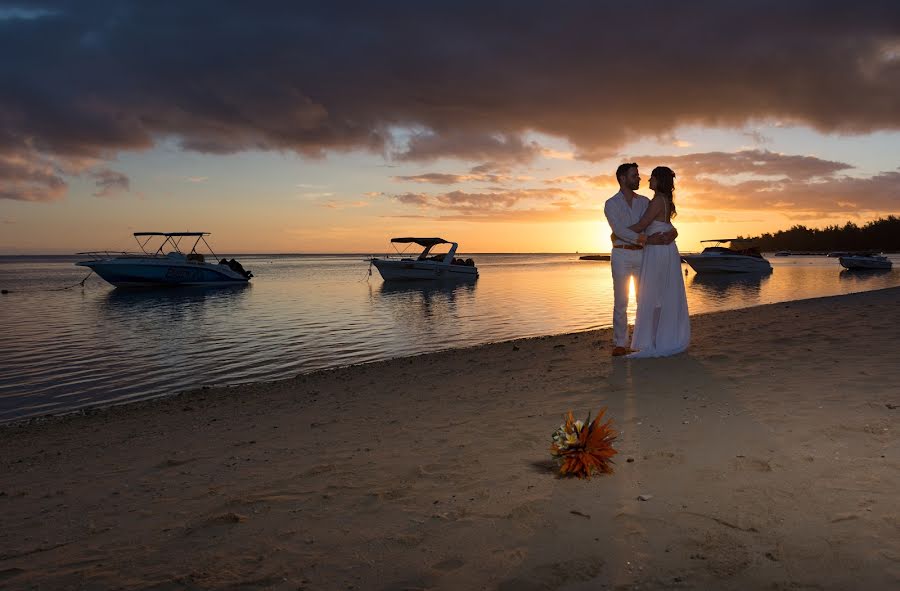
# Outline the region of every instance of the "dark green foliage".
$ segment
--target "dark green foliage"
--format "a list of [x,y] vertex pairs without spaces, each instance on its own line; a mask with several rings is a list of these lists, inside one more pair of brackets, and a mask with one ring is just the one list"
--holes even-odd
[[832,225],[822,229],[808,228],[802,225],[795,225],[788,230],[765,234],[749,239],[759,246],[762,251],[856,251],[869,250],[885,252],[900,252],[900,217],[891,215],[886,218],[875,220],[860,226],[848,221],[844,226]]

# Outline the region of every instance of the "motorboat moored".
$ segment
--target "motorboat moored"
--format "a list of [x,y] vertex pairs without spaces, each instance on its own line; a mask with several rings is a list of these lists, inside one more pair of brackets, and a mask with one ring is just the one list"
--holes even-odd
[[[205,239],[209,232],[135,232],[133,235],[142,252],[121,252],[99,251],[82,252],[77,254],[90,256],[92,260],[80,261],[75,265],[89,268],[102,278],[116,287],[206,286],[217,286],[246,284],[253,275],[234,259],[218,259]],[[190,250],[186,252],[180,248],[179,244],[183,238],[195,238]],[[216,262],[206,262],[206,256],[197,250],[201,241]],[[159,238],[163,240],[156,250],[148,250],[148,245]]]
[[[460,259],[455,257],[458,247],[458,243],[447,241],[441,238],[398,237],[390,239],[392,244],[416,244],[424,249],[416,258],[404,257],[402,252],[398,252],[401,258],[381,257],[374,257],[368,260],[376,267],[385,281],[434,280],[438,279],[459,280],[473,280],[478,278],[478,271],[472,259]],[[450,244],[449,252],[442,254],[429,255],[433,247],[442,244]]]
[[723,243],[732,243],[742,240],[738,238],[716,239],[700,241],[703,243],[716,243],[712,246],[706,247],[700,254],[683,255],[682,259],[698,273],[763,273],[772,271],[772,266],[760,253],[758,248],[752,247],[737,249],[719,246]]
[[882,255],[874,253],[857,253],[859,254],[847,255],[839,257],[839,261],[842,266],[849,270],[883,270],[892,268],[892,262],[886,257]]

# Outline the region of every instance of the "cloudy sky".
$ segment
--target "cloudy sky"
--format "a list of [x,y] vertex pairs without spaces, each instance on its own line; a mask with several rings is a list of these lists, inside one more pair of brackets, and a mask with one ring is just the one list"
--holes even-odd
[[62,252],[127,246],[132,231],[204,230],[213,232],[213,245],[230,252],[383,252],[391,235],[437,235],[460,241],[467,252],[561,252],[609,250],[602,202],[617,190],[612,172],[621,161],[638,161],[645,179],[656,164],[675,168],[680,247],[692,251],[703,238],[868,220],[900,212],[900,3],[894,1],[584,2],[393,2],[135,2],[7,2],[0,4],[0,254]]

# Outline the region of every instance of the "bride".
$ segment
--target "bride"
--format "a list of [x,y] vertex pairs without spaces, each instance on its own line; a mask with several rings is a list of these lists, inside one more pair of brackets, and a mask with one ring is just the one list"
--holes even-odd
[[[680,256],[676,243],[665,245],[644,245],[637,299],[637,310],[631,347],[635,352],[628,357],[661,357],[677,354],[687,349],[690,339],[690,325]],[[673,198],[675,172],[661,165],[653,170],[649,182],[649,188],[654,191],[654,197],[640,221],[628,228],[645,236],[672,230],[671,218],[677,214]]]

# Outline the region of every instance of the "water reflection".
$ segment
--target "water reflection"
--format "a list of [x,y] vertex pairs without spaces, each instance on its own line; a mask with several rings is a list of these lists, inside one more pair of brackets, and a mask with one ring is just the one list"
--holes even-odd
[[227,314],[228,308],[236,305],[241,299],[245,298],[250,286],[246,284],[226,287],[188,287],[130,290],[114,289],[99,301],[100,313],[105,319],[114,319],[130,323],[136,320],[145,319],[150,327],[156,327],[160,319],[177,324],[186,321],[192,323],[204,320],[207,308],[220,310]]
[[721,300],[727,302],[738,299],[749,303],[759,300],[763,285],[771,279],[772,272],[764,273],[706,274],[695,274],[689,283],[689,288],[697,291],[705,297]]
[[427,323],[457,320],[457,306],[459,300],[471,302],[474,297],[477,282],[430,282],[426,283],[412,282],[407,283],[383,282],[378,288],[376,305],[380,304],[388,307],[396,319],[402,323],[404,327],[415,330],[428,330]]
[[430,281],[428,282],[382,282],[378,289],[379,295],[387,299],[399,299],[429,301],[437,298],[444,298],[452,301],[462,294],[473,294],[478,281],[460,281],[436,282]]
[[388,314],[392,328],[391,333],[382,335],[389,346],[399,352],[406,350],[411,346],[425,349],[445,348],[459,342],[468,330],[465,318],[474,313],[474,299],[477,282],[384,282],[372,289],[373,308]]
[[226,303],[230,301],[234,302],[245,297],[252,284],[247,283],[230,286],[189,286],[173,288],[119,289],[110,290],[103,301],[104,307],[111,312],[128,312],[140,310],[168,308],[175,309],[187,309],[201,305],[206,301]]
[[859,283],[860,286],[878,281],[884,278],[884,276],[889,275],[893,272],[891,269],[842,269],[839,274],[840,280],[855,283]]
[[[61,285],[71,285],[85,276],[67,259],[52,263],[0,262],[0,286],[14,291],[5,297],[0,332],[5,345],[0,360],[0,419],[150,397],[208,384],[224,384],[289,377],[305,371],[515,338],[609,327],[614,303],[609,263],[586,263],[567,255],[475,255],[483,274],[476,283],[386,283],[368,276],[358,256],[259,256],[251,263],[258,276],[250,285],[221,288],[184,288],[134,291],[113,289],[93,278],[84,289],[49,291]],[[775,261],[773,275],[689,275],[685,277],[690,314],[694,314],[811,297],[820,297],[900,285],[900,259],[895,272],[841,272],[836,261],[822,257],[789,257]],[[635,297],[631,297],[629,317],[634,319]]]

